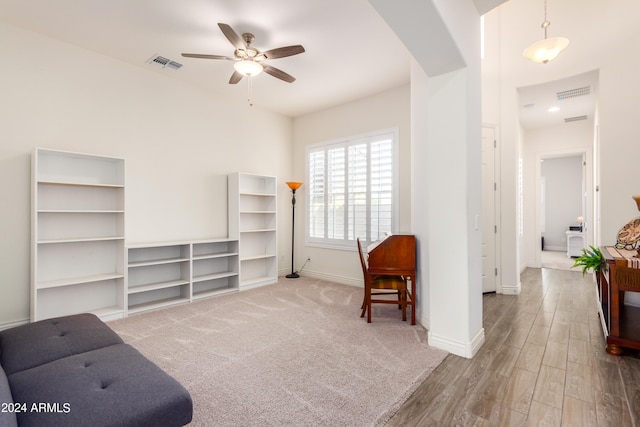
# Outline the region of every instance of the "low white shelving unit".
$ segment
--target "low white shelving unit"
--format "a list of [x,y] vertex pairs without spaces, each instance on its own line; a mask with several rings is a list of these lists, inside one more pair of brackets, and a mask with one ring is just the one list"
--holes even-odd
[[190,242],[169,242],[128,245],[127,314],[131,314],[189,302],[198,299],[238,290],[238,241],[231,239],[214,239]]
[[81,312],[93,312],[105,320],[124,317],[125,276],[124,195],[124,159],[38,148],[32,155],[32,221],[31,284],[31,321]]
[[239,173],[229,174],[228,181],[229,236],[239,240],[240,266],[240,289],[247,289],[277,282],[278,267],[277,258],[277,214],[276,178],[272,176]]

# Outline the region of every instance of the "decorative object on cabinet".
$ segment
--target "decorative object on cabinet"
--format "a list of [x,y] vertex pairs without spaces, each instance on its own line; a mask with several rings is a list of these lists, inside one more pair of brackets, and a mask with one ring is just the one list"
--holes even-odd
[[125,309],[125,257],[124,214],[125,166],[124,159],[40,148],[36,148],[32,156],[32,183],[31,314],[31,322],[52,317],[87,312],[93,313],[105,320],[123,317]]
[[190,242],[167,242],[132,245],[128,246],[127,309],[128,314],[151,310],[182,303],[191,302],[196,299],[217,295],[238,290],[238,241],[233,239],[215,239]]
[[276,178],[272,176],[257,175],[238,172],[228,175],[228,204],[229,238],[238,240],[239,250],[239,288],[242,290],[277,282],[278,273],[277,250],[277,215]]
[[296,191],[302,184],[302,182],[285,182],[292,191],[292,242],[291,265],[291,273],[285,276],[288,278],[298,278],[300,277],[297,271],[294,271],[294,244],[295,240],[294,235],[295,237],[295,211],[296,199],[295,195]]
[[590,248],[582,248],[582,255],[576,258],[574,263],[571,268],[581,267],[583,276],[590,270],[597,274],[601,268],[603,263],[603,257],[602,253],[600,249],[593,246],[588,247]]
[[[635,218],[623,226],[619,231],[617,235],[617,241],[615,247],[619,249],[626,249],[630,250],[634,249],[638,249],[638,255],[640,255],[640,218]],[[640,196],[632,196],[639,210],[640,210]]]

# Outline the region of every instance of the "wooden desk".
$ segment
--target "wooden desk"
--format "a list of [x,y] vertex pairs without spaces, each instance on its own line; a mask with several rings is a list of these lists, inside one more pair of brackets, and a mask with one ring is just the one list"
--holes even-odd
[[621,355],[624,348],[640,349],[640,307],[624,305],[624,291],[640,292],[640,288],[633,276],[637,275],[640,279],[640,269],[630,269],[622,265],[605,247],[600,248],[604,258],[604,262],[599,274],[598,292],[599,296],[599,306],[601,321],[607,344],[606,351],[613,355]]
[[411,307],[411,325],[416,325],[416,305],[415,301],[416,295],[416,240],[414,235],[391,235],[378,242],[368,250],[368,266],[367,273],[371,276],[403,276],[407,278],[411,281],[411,289],[410,302],[406,303]]

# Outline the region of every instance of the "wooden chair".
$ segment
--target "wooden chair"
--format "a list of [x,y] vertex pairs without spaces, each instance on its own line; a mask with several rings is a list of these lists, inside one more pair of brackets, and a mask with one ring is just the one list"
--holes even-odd
[[[401,276],[373,276],[368,273],[368,269],[362,249],[359,237],[357,241],[358,250],[364,278],[364,300],[363,298],[361,317],[367,313],[367,322],[371,324],[371,307],[373,303],[390,304],[397,304],[402,311],[402,320],[406,322],[406,306],[412,304],[407,302],[411,297],[407,290],[407,281]],[[388,298],[382,299],[375,299],[371,296],[382,296],[396,295],[398,299],[392,299]]]

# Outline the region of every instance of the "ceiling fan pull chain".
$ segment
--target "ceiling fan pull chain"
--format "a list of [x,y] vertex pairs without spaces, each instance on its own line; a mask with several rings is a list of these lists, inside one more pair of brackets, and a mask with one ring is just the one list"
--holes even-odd
[[252,94],[252,76],[247,76],[248,92],[248,102],[249,106],[253,107]]

